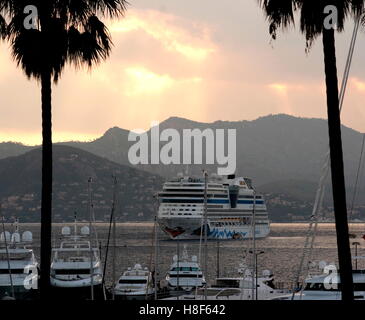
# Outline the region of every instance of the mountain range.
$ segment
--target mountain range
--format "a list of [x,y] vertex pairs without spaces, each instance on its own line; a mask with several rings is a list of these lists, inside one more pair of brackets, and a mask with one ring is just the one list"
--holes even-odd
[[[89,198],[92,202],[95,219],[108,222],[111,210],[114,188],[114,176],[117,180],[116,198],[117,202],[117,219],[122,221],[151,220],[156,213],[156,202],[153,197],[162,185],[163,181],[162,177],[127,166],[120,165],[77,148],[57,145],[54,149],[53,198],[53,213],[55,222],[72,221],[75,215],[80,219],[89,219]],[[41,171],[42,155],[40,147],[21,155],[7,158],[0,160],[0,198],[4,215],[20,218],[22,222],[31,221],[29,222],[39,221],[41,200]],[[91,184],[87,183],[91,177]]]
[[[170,118],[160,124],[160,131],[169,128],[177,129],[180,133],[183,129],[235,129],[237,134],[237,174],[252,178],[258,190],[273,196],[309,204],[313,201],[325,158],[328,148],[328,135],[327,120],[302,118],[281,114],[262,117],[252,121],[219,121],[212,123],[203,123],[175,117]],[[108,130],[100,138],[90,142],[65,142],[57,144],[55,150],[73,150],[84,151],[86,156],[105,169],[105,175],[110,175],[107,168],[119,169],[123,172],[129,172],[140,176],[142,180],[147,177],[157,183],[152,188],[158,189],[164,179],[175,175],[188,169],[191,174],[201,175],[202,169],[206,168],[211,172],[216,172],[216,165],[192,165],[188,168],[184,165],[130,165],[128,158],[128,151],[133,142],[128,141],[129,131],[115,127]],[[363,134],[345,126],[342,126],[342,133],[346,182],[347,186],[349,206],[351,205],[355,181],[361,149]],[[28,161],[29,154],[35,156],[37,147],[31,147],[16,143],[0,143],[0,170],[0,174],[5,161]],[[361,205],[365,203],[364,186],[360,177],[356,205]],[[331,205],[331,193],[329,180],[325,199],[327,206]],[[79,183],[87,181],[87,169],[82,177],[77,177]],[[111,196],[110,189],[105,186],[109,199]],[[41,160],[39,154],[37,162]]]

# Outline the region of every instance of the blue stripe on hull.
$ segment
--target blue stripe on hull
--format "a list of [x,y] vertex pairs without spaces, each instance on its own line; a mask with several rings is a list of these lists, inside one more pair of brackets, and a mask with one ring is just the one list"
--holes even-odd
[[218,229],[214,229],[210,232],[209,236],[213,238],[226,239],[232,239],[235,234],[238,234],[242,236],[242,237],[246,237],[248,233],[246,232],[235,232],[228,230],[224,229],[223,231],[219,231]]
[[[209,199],[208,198],[207,203],[220,204],[228,204],[230,203],[229,200],[225,199]],[[162,199],[162,202],[165,203],[184,203],[184,199],[177,199],[171,198],[173,199]],[[237,203],[240,204],[252,204],[255,202],[252,200],[238,200]],[[194,202],[199,203],[204,203],[204,199],[194,199]],[[260,205],[264,205],[264,201],[262,200],[256,200],[256,204]],[[178,202],[173,202],[175,201],[180,201]],[[185,201],[188,202],[189,202],[189,200]]]

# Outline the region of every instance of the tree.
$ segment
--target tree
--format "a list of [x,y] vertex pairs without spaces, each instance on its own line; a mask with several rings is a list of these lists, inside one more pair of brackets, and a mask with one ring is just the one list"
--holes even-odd
[[[41,270],[40,287],[41,299],[50,299],[50,273],[51,251],[52,212],[52,82],[57,83],[67,63],[71,64],[78,68],[84,65],[91,69],[95,65],[106,59],[110,55],[112,44],[111,36],[106,26],[99,18],[118,18],[123,17],[128,3],[124,0],[0,0],[0,35],[10,43],[13,58],[29,79],[33,78],[41,83],[42,126],[42,190],[41,213]],[[33,18],[28,15],[36,13]]]
[[324,57],[329,137],[331,168],[332,183],[336,228],[338,253],[343,300],[353,300],[353,289],[352,268],[347,216],[346,196],[341,131],[341,125],[339,105],[339,97],[335,43],[335,26],[338,32],[344,31],[344,24],[348,16],[358,17],[363,12],[364,0],[317,0],[313,1],[299,0],[258,0],[260,6],[263,10],[269,23],[269,32],[275,41],[278,28],[287,28],[294,24],[296,12],[300,14],[300,31],[306,36],[306,49],[310,50],[312,44],[318,36],[322,35]]

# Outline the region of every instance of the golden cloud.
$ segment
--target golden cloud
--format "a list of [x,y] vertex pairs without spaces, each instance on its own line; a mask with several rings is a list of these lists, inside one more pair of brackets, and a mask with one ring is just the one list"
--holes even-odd
[[356,78],[352,78],[351,81],[353,85],[354,85],[357,90],[361,91],[365,91],[365,82],[362,81]]
[[179,53],[187,58],[198,62],[204,60],[212,53],[216,51],[215,47],[209,39],[209,29],[205,26],[198,26],[200,36],[193,36],[188,30],[188,28],[181,28],[176,23],[177,17],[161,13],[161,12],[150,10],[145,11],[131,10],[125,19],[111,22],[109,28],[110,32],[125,33],[141,30],[158,41],[161,42],[166,50]]
[[274,90],[276,93],[281,94],[287,94],[288,86],[286,84],[274,83],[267,86],[269,87],[269,88]]
[[197,83],[201,82],[203,80],[201,78],[175,79],[170,76],[166,74],[160,75],[142,67],[129,67],[124,70],[130,81],[127,82],[127,88],[124,92],[126,96],[132,96],[144,94],[158,94],[164,91],[173,87],[174,85],[184,83],[184,82]]

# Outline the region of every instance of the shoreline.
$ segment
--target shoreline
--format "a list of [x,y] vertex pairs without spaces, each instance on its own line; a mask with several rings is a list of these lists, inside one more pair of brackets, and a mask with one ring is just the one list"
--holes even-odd
[[[117,222],[116,225],[119,226],[130,226],[134,227],[143,226],[153,226],[155,222],[145,221],[139,222]],[[271,222],[270,225],[273,226],[292,226],[296,225],[299,226],[309,225],[309,222]],[[39,222],[24,222],[26,223],[19,222],[19,225],[27,226],[36,226],[42,224]],[[57,222],[52,224],[52,226],[60,226],[71,225],[75,222]],[[108,222],[97,221],[92,224],[99,226],[109,226]],[[335,222],[318,222],[319,225],[326,226],[335,226]],[[348,225],[365,225],[365,221],[361,222],[349,222]],[[78,225],[89,223],[89,221],[77,221]],[[5,225],[9,225],[14,224],[14,222],[6,222]]]

